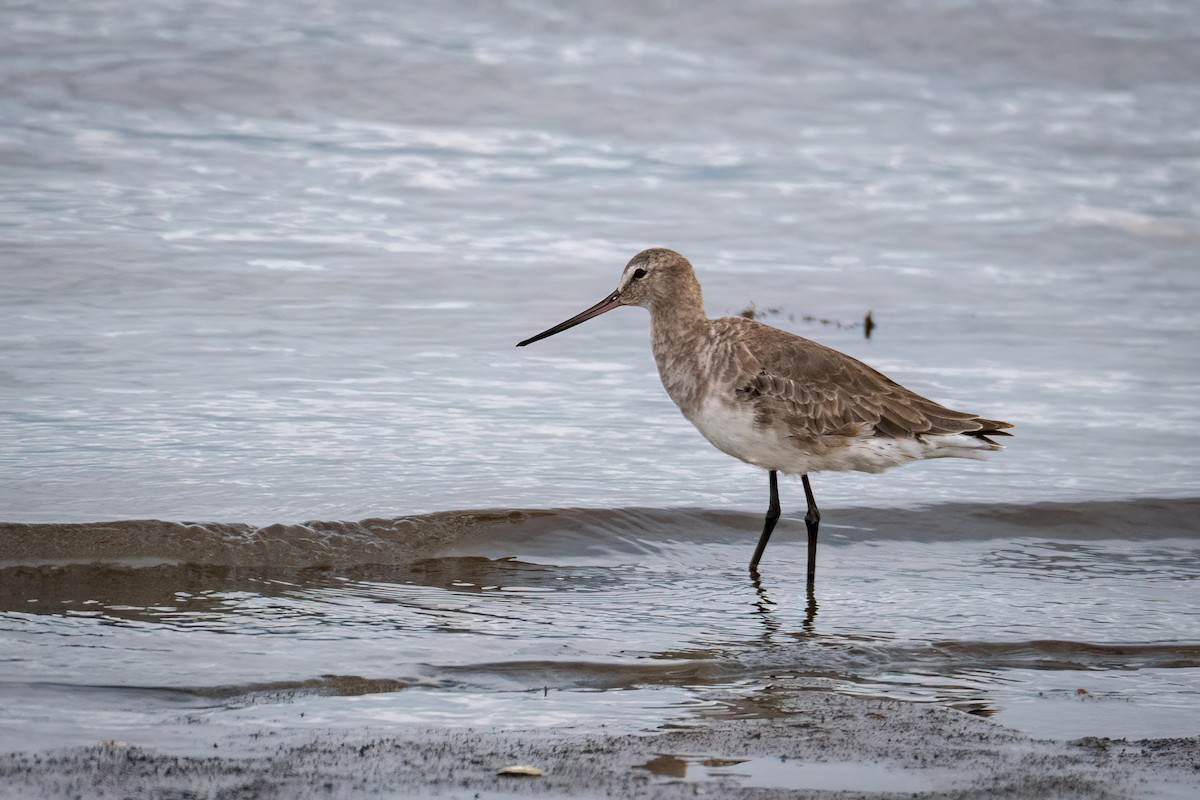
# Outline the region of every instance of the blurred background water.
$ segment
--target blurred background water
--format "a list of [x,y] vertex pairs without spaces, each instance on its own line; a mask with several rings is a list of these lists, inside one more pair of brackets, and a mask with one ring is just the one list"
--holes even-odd
[[[1191,0],[1065,2],[958,0],[696,3],[421,2],[8,0],[0,19],[0,522],[85,522],[153,517],[262,524],[490,507],[684,507],[751,512],[734,520],[636,511],[618,519],[583,517],[556,549],[532,534],[423,565],[362,574],[270,575],[135,560],[115,568],[52,559],[16,562],[2,554],[5,749],[119,737],[164,744],[197,720],[228,731],[313,724],[520,724],[640,729],[724,708],[696,686],[759,692],[767,675],[830,675],[841,690],[946,702],[1043,735],[1195,735],[1197,563],[1194,530],[1113,527],[1108,510],[1079,514],[1098,539],[1062,542],[1053,514],[1014,533],[943,505],[950,530],[908,544],[880,539],[888,526],[840,528],[852,507],[1195,498],[1200,467],[1200,268],[1200,12]],[[696,264],[713,317],[754,308],[765,321],[842,349],[942,403],[1016,423],[1016,437],[987,463],[941,461],[876,475],[816,475],[831,550],[815,617],[794,568],[803,558],[794,531],[775,535],[772,584],[755,592],[743,572],[767,496],[762,474],[711,449],[677,412],[657,382],[644,311],[629,308],[524,350],[514,343],[602,299],[631,255],[650,245],[677,248]],[[802,514],[799,486],[784,485],[784,516]],[[531,706],[527,689],[562,689]],[[868,341],[860,325],[869,310],[879,327]]]
[[[936,400],[1017,423],[1019,440],[987,465],[935,462],[879,476],[819,476],[824,506],[1193,494],[1200,465],[1196,292],[1200,279],[1200,18],[1192,3],[884,2],[644,4],[272,2],[5,3],[0,38],[0,464],[0,520],[60,521],[155,517],[275,522],[481,507],[642,504],[765,507],[763,476],[709,448],[664,396],[649,353],[646,313],[632,308],[523,351],[512,345],[609,293],[627,259],[646,246],[669,246],[691,257],[705,286],[710,315],[779,309],[765,320],[850,352]],[[870,309],[879,326],[870,342],[856,326]],[[799,491],[785,487],[785,512]]]

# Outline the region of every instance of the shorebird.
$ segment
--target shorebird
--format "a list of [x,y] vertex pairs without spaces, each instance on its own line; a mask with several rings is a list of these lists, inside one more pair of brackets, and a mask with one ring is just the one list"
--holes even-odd
[[855,358],[799,336],[744,317],[707,318],[701,288],[689,260],[669,249],[656,248],[641,252],[625,265],[617,289],[596,305],[520,343],[518,348],[549,337],[623,305],[642,306],[651,313],[652,350],[664,388],[683,414],[713,446],[727,454],[768,471],[770,498],[763,529],[750,564],[750,573],[757,578],[760,559],[781,514],[777,473],[800,475],[807,502],[805,521],[808,535],[807,576],[810,588],[814,581],[820,515],[808,477],[811,472],[853,470],[874,473],[910,462],[943,457],[983,458],[987,452],[1004,449],[989,436],[1008,436],[1009,423],[949,409],[904,387]]

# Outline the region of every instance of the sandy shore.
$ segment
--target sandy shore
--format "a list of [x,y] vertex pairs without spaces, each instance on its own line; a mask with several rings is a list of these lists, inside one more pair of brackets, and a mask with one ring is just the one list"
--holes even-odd
[[[729,696],[727,710],[692,727],[645,735],[477,730],[407,730],[398,735],[297,734],[264,731],[241,749],[226,743],[207,756],[176,756],[115,742],[64,751],[0,755],[0,798],[182,798],[517,797],[574,797],[675,798],[698,796],[771,798],[798,797],[862,798],[912,796],[935,798],[1193,798],[1200,795],[1200,738],[1123,741],[1091,738],[1070,742],[1036,740],[979,717],[945,707],[837,694],[812,681],[765,686],[752,698]],[[498,769],[517,764],[537,766],[543,777],[500,777]]]

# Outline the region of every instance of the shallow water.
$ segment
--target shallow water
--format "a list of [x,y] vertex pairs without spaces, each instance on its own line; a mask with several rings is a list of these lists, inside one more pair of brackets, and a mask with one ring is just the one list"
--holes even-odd
[[[351,531],[322,533],[322,548],[309,548],[313,528],[236,531],[193,527],[186,561],[161,549],[175,540],[146,533],[124,539],[112,528],[9,527],[0,530],[12,560],[3,565],[4,731],[0,747],[19,749],[109,738],[195,753],[216,743],[331,729],[366,731],[418,726],[637,732],[698,725],[713,717],[779,716],[795,686],[947,704],[1046,737],[1110,736],[1136,738],[1194,735],[1200,700],[1200,583],[1192,527],[1199,508],[1194,500],[1037,507],[946,506],[914,513],[846,509],[824,535],[819,593],[809,598],[804,585],[801,523],[785,520],[756,584],[744,571],[757,517],[701,511],[535,512],[370,522]],[[223,549],[265,539],[273,548],[260,563],[226,565]],[[112,560],[71,559],[67,542],[105,538]],[[1028,516],[1057,521],[1056,529],[1031,529]]]
[[702,781],[725,776],[736,776],[741,786],[752,787],[838,791],[879,792],[929,792],[951,782],[951,773],[921,774],[891,766],[867,762],[789,763],[786,759],[770,757],[740,760],[685,758],[666,756],[654,760],[645,767],[663,778]]
[[[407,3],[403,15],[378,2],[7,3],[0,33],[0,447],[0,522],[80,523],[79,527],[5,528],[0,560],[0,748],[122,739],[189,751],[253,732],[418,724],[633,729],[702,724],[706,714],[771,714],[771,676],[830,682],[835,690],[949,704],[1046,737],[1197,735],[1196,493],[1200,462],[1197,248],[1200,244],[1200,15],[1192,3],[859,2],[570,6]],[[657,384],[643,312],[630,308],[520,351],[513,344],[602,298],[634,252],[660,244],[694,260],[713,316],[755,307],[764,320],[852,353],[938,401],[1016,423],[1017,438],[987,463],[928,463],[878,476],[815,476],[825,520],[816,606],[804,593],[796,520],[772,544],[762,586],[748,582],[744,565],[767,498],[761,473],[713,451],[678,414]],[[785,484],[784,514],[799,511],[799,486]],[[203,526],[97,520],[206,520]],[[879,326],[867,340],[860,325],[868,309]],[[377,521],[299,526],[304,519]],[[556,514],[509,510],[590,507]]]

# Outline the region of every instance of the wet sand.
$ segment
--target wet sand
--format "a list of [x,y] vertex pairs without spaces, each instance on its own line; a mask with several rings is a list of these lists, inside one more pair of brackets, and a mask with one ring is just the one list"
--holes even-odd
[[[207,756],[180,757],[117,743],[54,752],[0,756],[0,797],[172,798],[517,797],[581,797],[678,798],[695,796],[773,798],[815,797],[860,798],[915,796],[934,798],[1193,798],[1200,792],[1200,738],[1130,741],[1092,738],[1063,742],[1033,739],[972,715],[944,707],[838,695],[809,680],[802,683],[783,681],[762,687],[753,697],[737,697],[731,711],[694,729],[669,730],[653,735],[573,734],[484,730],[413,730],[400,735],[308,734],[304,740],[279,742],[274,732],[266,730],[231,753],[228,741]],[[542,777],[505,777],[497,770],[518,763],[544,769]]]

